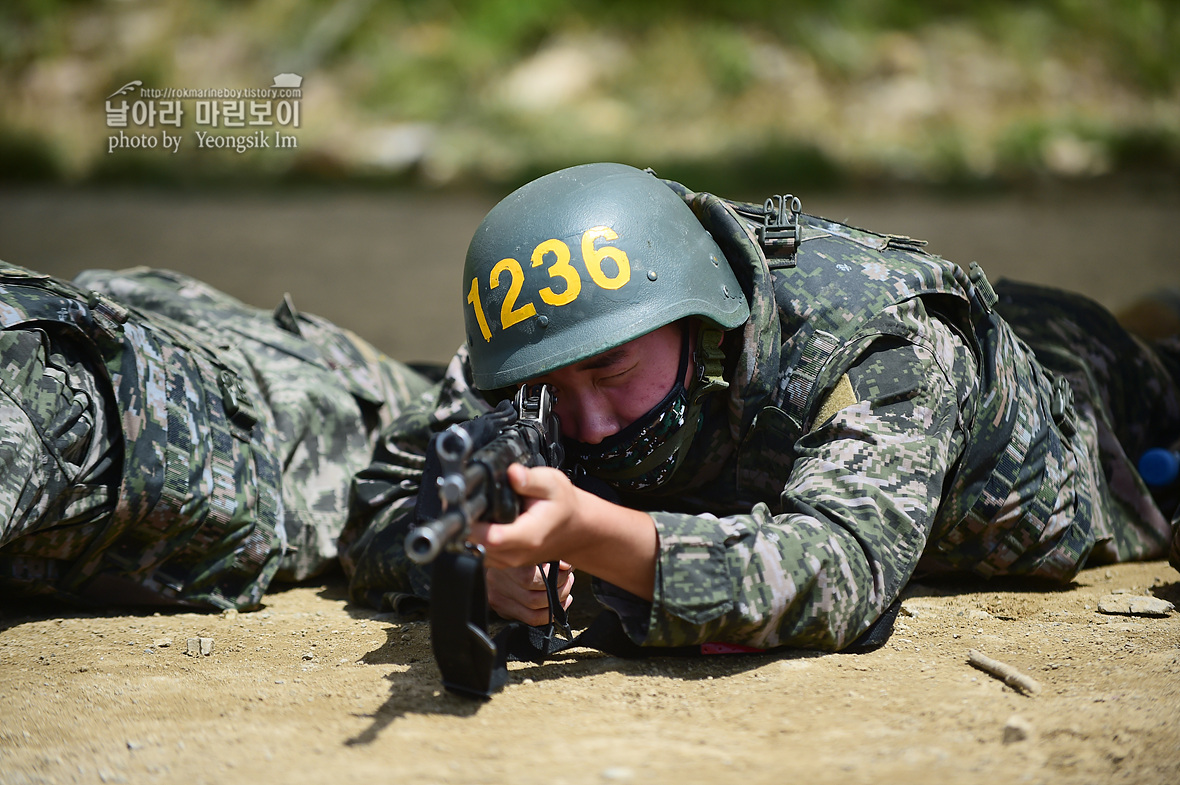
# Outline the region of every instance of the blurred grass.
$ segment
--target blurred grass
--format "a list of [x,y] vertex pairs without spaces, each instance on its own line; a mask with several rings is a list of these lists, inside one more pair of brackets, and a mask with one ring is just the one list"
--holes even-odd
[[[832,187],[869,181],[980,186],[1050,178],[1084,180],[1127,173],[1175,183],[1180,172],[1180,4],[1173,0],[982,0],[969,4],[947,0],[679,0],[559,2],[555,0],[257,0],[253,2],[158,0],[20,0],[0,5],[0,181],[23,181],[277,184],[338,182],[429,186],[512,185],[559,166],[601,158],[626,161],[717,190]],[[297,151],[226,152],[186,148],[174,155],[157,149],[107,152],[104,97],[133,78],[150,87],[263,87],[280,71],[303,74],[302,123]]]

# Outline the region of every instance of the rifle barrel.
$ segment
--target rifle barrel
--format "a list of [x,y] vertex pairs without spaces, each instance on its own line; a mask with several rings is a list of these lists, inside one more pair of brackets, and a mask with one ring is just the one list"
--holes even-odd
[[408,533],[405,543],[407,555],[416,563],[425,564],[434,561],[447,543],[461,534],[466,527],[466,516],[459,510],[451,510],[437,519],[415,527]]

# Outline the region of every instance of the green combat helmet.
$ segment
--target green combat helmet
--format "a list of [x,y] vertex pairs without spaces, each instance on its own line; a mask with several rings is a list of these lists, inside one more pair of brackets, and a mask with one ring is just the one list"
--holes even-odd
[[651,173],[620,164],[596,163],[561,170],[524,185],[496,205],[479,225],[467,253],[463,281],[465,325],[475,387],[486,391],[509,387],[595,355],[685,317],[697,316],[725,331],[741,325],[750,313],[738,282],[716,243],[681,198]]

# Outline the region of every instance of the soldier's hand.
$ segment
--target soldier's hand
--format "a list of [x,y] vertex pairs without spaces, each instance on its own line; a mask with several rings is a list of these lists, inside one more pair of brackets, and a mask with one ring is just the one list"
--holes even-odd
[[485,546],[487,566],[501,568],[524,567],[565,558],[575,561],[567,549],[573,547],[574,521],[578,494],[582,494],[563,473],[553,468],[537,467],[528,469],[518,464],[508,468],[508,476],[514,491],[522,497],[524,511],[512,524],[494,524],[478,523],[473,526],[469,539]]
[[[489,605],[496,613],[505,618],[518,620],[533,626],[545,625],[549,620],[548,600],[545,584],[545,575],[550,565],[499,569],[489,567],[486,572]],[[563,608],[568,609],[572,601],[572,589],[574,582],[574,574],[571,565],[561,561],[557,584],[558,598]]]
[[646,599],[652,599],[658,543],[654,520],[646,513],[620,506],[578,488],[560,471],[547,467],[526,468],[518,464],[509,467],[508,476],[514,491],[525,499],[524,512],[511,524],[474,523],[468,539],[484,547],[486,566],[500,569],[529,567],[562,558],[588,573]]

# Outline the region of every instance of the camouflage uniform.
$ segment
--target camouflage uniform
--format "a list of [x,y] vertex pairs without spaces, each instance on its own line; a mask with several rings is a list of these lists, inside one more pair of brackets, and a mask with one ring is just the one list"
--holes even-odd
[[[1176,497],[1152,499],[1129,462],[1147,447],[1180,440],[1180,353],[1174,343],[1156,352],[1121,331],[1110,316],[1088,301],[1049,290],[1001,285],[998,298],[983,276],[922,252],[920,243],[803,215],[801,247],[793,260],[770,259],[757,234],[763,209],[693,193],[671,183],[718,242],[741,282],[752,313],[745,327],[727,334],[724,346],[728,392],[713,395],[703,425],[671,483],[651,492],[617,489],[625,505],[652,512],[660,539],[653,601],[649,603],[596,580],[598,599],[618,614],[632,640],[651,647],[722,641],[765,647],[785,645],[838,649],[855,640],[893,602],[916,571],[1029,575],[1067,581],[1088,561],[1155,558],[1167,552]],[[432,432],[485,410],[461,351],[440,386],[419,409],[408,410],[382,437],[374,463],[358,476],[352,515],[343,539],[354,599],[377,604],[427,596],[428,577],[405,559],[401,543],[412,518],[423,449]]]
[[255,606],[276,573],[296,580],[316,573],[336,557],[336,538],[344,524],[350,479],[370,459],[376,434],[412,399],[428,387],[427,381],[348,332],[315,317],[296,313],[287,299],[273,315],[249,307],[192,279],[165,271],[87,272],[73,285],[0,262],[0,583],[6,591],[49,594],[91,602],[176,603],[224,608]]

